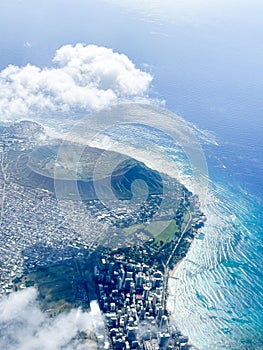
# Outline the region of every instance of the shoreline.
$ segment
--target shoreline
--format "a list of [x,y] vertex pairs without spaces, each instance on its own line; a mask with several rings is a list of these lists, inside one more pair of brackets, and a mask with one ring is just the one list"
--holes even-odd
[[[179,266],[183,261],[185,258],[185,257],[179,261],[175,265],[173,268],[174,269],[169,269],[168,274],[168,280],[167,286],[168,288],[167,293],[168,295],[167,300],[168,302],[170,298],[175,298],[175,296],[172,296],[170,292],[171,292],[169,284],[172,278],[175,279],[174,275]],[[176,321],[174,310],[171,310],[167,304],[166,308],[168,312],[169,316],[169,317],[175,325],[178,331],[183,335],[184,335]],[[189,341],[189,350],[201,350],[198,348],[193,344]],[[188,335],[185,336],[189,337]]]
[[169,269],[168,274],[168,279],[171,278],[173,278],[173,276],[178,268],[179,268],[179,266],[185,258],[184,256],[184,258],[177,262],[173,268],[174,269]]
[[[168,305],[170,301],[170,305],[174,304],[176,296],[171,293],[171,287],[170,285],[171,279],[178,279],[174,276],[177,270],[185,258],[186,258],[187,254],[186,255],[185,257],[184,257],[176,263],[172,269],[169,269],[167,275],[168,275],[167,284],[167,291],[166,308],[170,319],[175,325],[177,329],[181,334],[186,336],[189,337],[189,335],[185,335],[181,330],[179,325],[176,321],[176,317],[174,309],[173,311]],[[198,348],[193,344],[189,341],[189,350],[201,350]],[[197,229],[195,234],[195,238],[201,233],[201,229]],[[187,252],[188,254],[189,248]]]

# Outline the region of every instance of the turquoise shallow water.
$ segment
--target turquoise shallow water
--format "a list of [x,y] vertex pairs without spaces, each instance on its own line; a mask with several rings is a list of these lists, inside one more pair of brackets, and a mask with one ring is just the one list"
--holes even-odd
[[231,188],[219,186],[212,183],[207,206],[205,210],[208,218],[207,222],[201,236],[192,245],[186,258],[181,264],[175,274],[178,279],[171,282],[171,290],[175,296],[170,302],[178,325],[200,349],[262,349],[263,345],[262,324],[263,326],[262,308],[263,304],[262,275],[262,209],[251,197]]

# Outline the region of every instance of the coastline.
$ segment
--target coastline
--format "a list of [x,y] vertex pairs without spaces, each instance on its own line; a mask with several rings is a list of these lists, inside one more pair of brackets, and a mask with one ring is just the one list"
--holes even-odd
[[[166,306],[169,316],[170,320],[175,323],[176,327],[180,333],[182,333],[180,327],[176,321],[176,318],[173,312],[174,311],[169,308],[169,302],[173,301],[175,300],[171,298],[175,298],[175,296],[171,294],[170,286],[170,282],[172,278],[176,279],[174,276],[175,273],[179,266],[183,261],[185,258],[185,257],[179,261],[175,265],[173,268],[174,269],[169,269],[168,274],[167,293],[167,302]],[[201,350],[198,348],[193,344],[189,341],[189,350]],[[186,335],[187,337],[189,336],[187,335]]]
[[[174,276],[177,270],[185,258],[186,258],[187,254],[185,256],[174,265],[172,269],[168,269],[167,276],[167,282],[166,289],[167,287],[166,294],[166,308],[169,315],[170,320],[175,323],[175,325],[178,330],[182,335],[183,333],[182,331],[181,333],[180,325],[176,322],[176,318],[174,312],[169,306],[169,304],[171,305],[176,302],[175,301],[176,296],[172,294],[171,287],[170,285],[171,279],[178,279]],[[190,342],[189,343],[189,350],[200,350],[200,349]],[[198,237],[201,232],[201,228],[199,228],[195,230],[194,238]],[[203,222],[203,224],[206,220],[206,216]],[[193,239],[190,245],[191,246],[192,243],[194,239]],[[190,246],[187,251],[188,254],[188,250],[189,252]]]
[[[173,276],[178,268],[180,264],[181,264],[185,257],[184,258],[177,262],[173,268],[174,269],[169,269],[168,274],[168,281],[169,283],[169,278],[174,278],[174,276]],[[169,291],[168,292],[169,294]]]

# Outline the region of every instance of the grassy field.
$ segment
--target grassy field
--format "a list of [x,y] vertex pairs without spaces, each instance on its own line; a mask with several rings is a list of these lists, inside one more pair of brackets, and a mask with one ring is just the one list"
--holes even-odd
[[171,241],[179,232],[178,226],[176,224],[175,220],[159,220],[161,221],[156,221],[148,223],[145,223],[137,225],[133,225],[125,229],[125,233],[133,235],[133,234],[141,232],[144,232],[151,235],[160,245],[161,240],[164,244]]

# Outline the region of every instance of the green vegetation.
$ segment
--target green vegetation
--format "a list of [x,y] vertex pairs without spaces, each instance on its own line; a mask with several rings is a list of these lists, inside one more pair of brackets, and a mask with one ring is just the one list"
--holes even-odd
[[[124,255],[126,260],[131,261],[143,263],[147,264],[149,266],[155,266],[159,269],[164,272],[164,267],[170,257],[168,269],[173,269],[176,263],[180,261],[186,254],[194,237],[192,230],[191,228],[184,233],[181,241],[179,245],[177,246],[178,241],[180,234],[174,236],[172,240],[168,240],[162,242],[154,239],[154,240],[146,242],[143,247],[139,245],[130,247],[120,248],[112,252],[108,249],[107,254],[117,254]],[[166,240],[168,236],[165,236]]]
[[[104,151],[100,149],[80,145],[73,143],[64,143],[55,145],[38,147],[28,154],[28,167],[34,172],[45,177],[54,178],[55,175],[57,180],[83,180],[87,181],[92,180],[94,168],[97,162],[100,162],[100,157],[103,157],[104,163],[107,158],[103,153],[107,153],[107,157],[112,161],[116,161],[121,155],[114,152]],[[103,173],[96,173],[98,179],[106,176],[110,174],[110,161],[101,169],[99,167],[98,170],[103,170]]]
[[[9,167],[10,174],[23,186],[35,188],[42,188],[55,193],[55,184],[68,199],[79,200],[79,195],[84,200],[97,199],[97,194],[94,188],[94,182],[99,189],[100,197],[108,198],[110,192],[108,187],[110,186],[117,199],[132,199],[131,187],[134,180],[141,179],[147,183],[149,194],[161,194],[163,189],[162,178],[157,172],[147,167],[142,163],[134,159],[112,151],[104,151],[96,148],[86,147],[84,149],[79,145],[73,143],[69,143],[62,146],[59,144],[50,146],[46,145],[35,149],[8,153]],[[79,193],[76,194],[76,180]],[[112,164],[116,164],[116,168],[112,168]]]
[[175,220],[158,220],[160,221],[156,221],[144,223],[136,225],[133,225],[129,227],[124,229],[125,233],[128,234],[135,235],[133,234],[138,233],[142,232],[152,236],[158,244],[158,245],[162,245],[166,243],[171,241],[173,238],[179,234],[179,230]]
[[178,227],[174,219],[170,223],[165,221],[159,221],[155,222],[155,226],[154,224],[151,232],[153,235],[156,234],[158,235],[154,236],[156,241],[161,245],[171,241],[174,237],[179,235],[179,232]]
[[36,271],[24,275],[20,280],[16,280],[16,288],[19,289],[26,287],[34,286],[38,289],[41,308],[52,316],[61,312],[68,311],[74,307],[82,307],[85,309],[89,308],[89,304],[90,300],[96,298],[95,290],[92,279],[93,275],[92,266],[90,259],[83,259],[72,259],[66,260],[54,265],[43,267],[39,267]]

